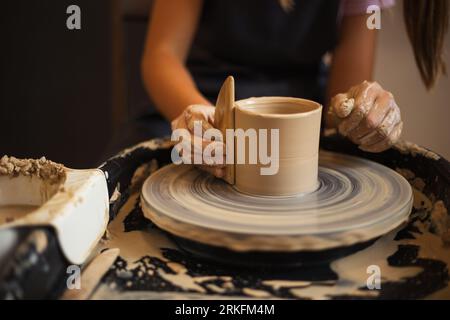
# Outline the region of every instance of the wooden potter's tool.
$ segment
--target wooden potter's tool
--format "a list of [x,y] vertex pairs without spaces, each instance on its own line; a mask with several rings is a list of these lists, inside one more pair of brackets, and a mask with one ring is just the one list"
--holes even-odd
[[[234,79],[232,76],[228,76],[221,88],[217,99],[216,106],[214,122],[216,127],[221,131],[224,138],[224,142],[226,143],[226,129],[234,129],[235,126],[234,111],[235,96]],[[223,179],[232,185],[235,183],[235,168],[234,164],[228,164],[225,168],[225,174]],[[231,151],[234,156],[234,150],[227,150],[227,154]]]

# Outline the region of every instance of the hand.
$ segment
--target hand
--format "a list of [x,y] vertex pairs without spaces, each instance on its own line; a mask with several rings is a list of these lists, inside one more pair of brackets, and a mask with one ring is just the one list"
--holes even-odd
[[210,159],[209,163],[213,163],[210,165],[204,164],[198,165],[199,168],[210,173],[219,178],[224,177],[225,159],[225,144],[221,141],[216,141],[206,140],[202,137],[202,143],[200,147],[194,144],[194,126],[197,121],[201,122],[202,132],[203,135],[207,129],[214,129],[214,119],[215,107],[204,105],[190,105],[185,109],[183,113],[171,122],[171,126],[172,130],[181,129],[187,129],[190,135],[191,151],[191,160],[197,154],[201,155],[203,160],[205,160],[203,151],[209,144],[214,144],[213,149],[218,150],[215,148],[222,148],[223,152],[223,159],[221,163],[214,163],[213,159]]
[[329,110],[330,116],[335,122],[340,134],[347,137],[356,144],[358,144],[360,149],[370,152],[380,152],[389,149],[393,144],[397,142],[402,132],[403,124],[401,119],[400,110],[396,103],[392,94],[384,89],[376,82],[365,82],[353,87],[346,93],[336,95],[331,101]]

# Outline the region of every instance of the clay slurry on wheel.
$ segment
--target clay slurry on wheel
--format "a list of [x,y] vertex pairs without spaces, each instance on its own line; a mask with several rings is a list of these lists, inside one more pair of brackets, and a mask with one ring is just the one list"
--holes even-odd
[[393,170],[374,162],[360,158],[322,151],[320,155],[319,182],[320,186],[316,191],[302,195],[283,197],[254,196],[241,193],[223,181],[215,178],[190,166],[169,165],[161,169],[148,178],[143,187],[141,194],[144,214],[161,228],[173,234],[192,240],[239,251],[255,250],[260,251],[286,251],[321,250],[351,245],[373,239],[390,231],[407,220],[412,204],[412,191],[408,182]]

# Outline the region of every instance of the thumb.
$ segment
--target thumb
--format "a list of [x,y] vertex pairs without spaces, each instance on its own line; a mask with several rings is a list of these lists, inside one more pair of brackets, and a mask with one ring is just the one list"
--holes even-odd
[[213,129],[214,128],[212,124],[208,121],[207,115],[199,113],[201,114],[198,114],[192,115],[186,119],[187,121],[187,127],[189,131],[193,133],[196,126],[201,127],[203,132],[209,129]]
[[330,112],[340,118],[344,118],[348,116],[352,111],[354,107],[355,101],[354,99],[349,97],[345,92],[344,94],[340,93],[342,94],[337,94],[331,101],[330,108]]

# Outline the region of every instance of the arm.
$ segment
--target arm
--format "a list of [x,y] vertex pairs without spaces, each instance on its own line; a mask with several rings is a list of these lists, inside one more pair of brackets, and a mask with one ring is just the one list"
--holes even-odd
[[145,88],[147,92],[155,104],[157,109],[170,121],[174,119],[182,113],[187,106],[194,104],[210,104],[197,88],[190,74],[185,65],[185,61],[191,45],[192,40],[196,30],[203,2],[202,0],[156,0],[154,4],[147,34],[145,46],[141,64],[141,71]]
[[[368,29],[366,25],[367,15],[363,15],[348,16],[344,17],[341,26],[339,43],[335,49],[333,55],[327,91],[327,103],[332,97],[341,92],[346,92],[349,88],[366,80],[372,80],[373,75],[374,57],[375,52],[377,31]],[[326,120],[326,125],[331,126],[330,118]]]
[[376,31],[366,28],[366,15],[359,15],[345,17],[342,24],[340,42],[335,50],[331,70],[328,92],[328,98],[333,97],[328,105],[331,112],[327,112],[326,126],[337,126],[339,133],[359,145],[360,149],[370,152],[381,152],[393,145],[400,137],[403,126],[400,111],[391,93],[385,90],[376,82],[367,82],[372,79],[376,36]]

